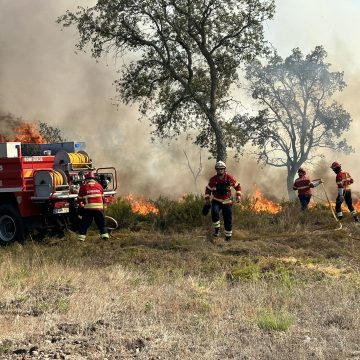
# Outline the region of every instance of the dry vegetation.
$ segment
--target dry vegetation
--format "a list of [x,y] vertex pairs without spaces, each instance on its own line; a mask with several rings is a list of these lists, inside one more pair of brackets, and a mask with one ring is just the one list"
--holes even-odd
[[166,199],[158,199],[157,204],[161,210],[159,216],[135,217],[123,203],[110,211],[112,215],[123,221],[122,228],[114,233],[108,242],[100,241],[94,230],[86,243],[77,242],[72,233],[61,239],[49,238],[41,242],[29,241],[0,249],[0,292],[0,359],[273,359],[360,359],[360,273],[360,226],[352,222],[345,222],[342,230],[334,231],[335,225],[328,210],[321,208],[312,209],[308,214],[298,214],[298,204],[287,204],[282,212],[276,215],[254,214],[244,201],[243,208],[237,208],[234,218],[235,228],[233,241],[225,244],[222,239],[212,241],[209,229],[211,219],[197,216],[201,201],[193,197],[179,206]]

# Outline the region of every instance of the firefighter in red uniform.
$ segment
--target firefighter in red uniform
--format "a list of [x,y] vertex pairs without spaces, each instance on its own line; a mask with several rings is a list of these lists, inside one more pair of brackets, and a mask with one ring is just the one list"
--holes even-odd
[[235,188],[236,194],[236,201],[239,202],[241,197],[241,187],[234,177],[226,172],[226,164],[222,161],[218,161],[215,165],[215,167],[217,174],[210,178],[209,182],[205,190],[205,204],[209,206],[211,194],[212,195],[211,206],[211,213],[214,230],[213,236],[219,236],[220,224],[220,211],[222,211],[224,222],[224,230],[225,240],[230,242],[232,234],[232,210],[231,187]]
[[336,182],[338,190],[338,194],[336,200],[336,214],[338,219],[341,220],[343,216],[341,206],[344,200],[348,208],[352,215],[354,215],[354,219],[357,223],[359,220],[355,214],[358,212],[354,208],[352,202],[352,196],[350,186],[354,181],[349,173],[342,170],[340,162],[334,161],[330,167],[334,171],[336,175]]
[[103,188],[96,180],[94,174],[91,172],[85,175],[85,183],[80,187],[78,197],[79,205],[82,209],[81,215],[82,215],[81,221],[79,227],[79,232],[78,239],[81,241],[85,241],[87,231],[93,220],[94,220],[100,232],[101,239],[105,240],[109,239],[109,235],[107,229],[105,225],[104,206],[104,201]]
[[298,196],[301,206],[301,210],[306,210],[310,201],[312,194],[311,188],[312,188],[316,187],[322,183],[321,179],[313,181],[311,181],[309,177],[306,174],[306,172],[304,168],[300,167],[298,170],[298,174],[299,176],[295,181],[293,185],[293,190],[298,191]]

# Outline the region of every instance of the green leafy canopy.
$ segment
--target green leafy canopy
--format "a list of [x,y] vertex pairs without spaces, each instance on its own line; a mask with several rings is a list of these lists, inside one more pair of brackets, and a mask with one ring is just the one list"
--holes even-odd
[[238,81],[238,70],[241,64],[252,60],[258,55],[266,51],[266,44],[264,40],[262,22],[273,17],[275,1],[247,0],[189,0],[185,1],[171,0],[99,0],[95,6],[88,8],[80,8],[74,13],[68,11],[57,20],[65,26],[75,25],[81,37],[77,45],[82,51],[88,44],[92,45],[92,55],[97,58],[111,51],[117,56],[127,55],[127,60],[120,72],[120,78],[115,82],[120,101],[127,103],[137,102],[142,116],[150,116],[154,135],[162,139],[176,137],[183,132],[196,130],[198,134],[195,140],[201,147],[206,147],[218,158],[226,158],[226,142],[222,125],[224,111],[228,109],[232,101],[230,90],[232,84]]

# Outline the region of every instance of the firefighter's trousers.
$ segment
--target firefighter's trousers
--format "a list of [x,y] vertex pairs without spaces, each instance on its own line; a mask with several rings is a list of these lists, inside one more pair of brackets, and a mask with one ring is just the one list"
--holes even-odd
[[79,234],[82,235],[86,235],[87,231],[91,224],[93,220],[94,220],[99,230],[101,235],[109,234],[105,225],[105,219],[104,212],[100,210],[92,210],[84,209],[81,214],[82,218],[79,227]]
[[[344,199],[347,206],[349,210],[352,214],[355,214],[356,212],[353,206],[352,201],[352,197],[351,190],[346,190],[344,193]],[[342,202],[341,203],[340,198],[339,195],[336,199],[336,207],[335,205],[337,216],[342,216],[342,212],[341,208]]]
[[306,210],[308,207],[309,201],[310,203],[311,195],[305,194],[300,194],[298,195],[301,206],[301,210]]
[[227,236],[231,236],[232,234],[232,204],[222,204],[222,203],[215,200],[212,200],[211,208],[211,212],[212,220],[214,228],[219,228],[220,226],[220,212],[221,210],[223,216],[224,224],[225,235]]

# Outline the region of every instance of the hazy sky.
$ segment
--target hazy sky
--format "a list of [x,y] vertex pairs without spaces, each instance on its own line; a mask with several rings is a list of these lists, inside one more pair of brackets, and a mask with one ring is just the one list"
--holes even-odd
[[[178,194],[194,191],[194,183],[186,162],[183,150],[187,151],[195,168],[198,164],[199,150],[190,144],[176,141],[169,147],[165,144],[151,144],[148,124],[137,122],[137,107],[113,106],[115,91],[112,84],[116,77],[115,66],[112,58],[105,59],[97,63],[86,53],[75,54],[76,32],[68,29],[61,31],[61,27],[55,23],[56,18],[68,9],[74,9],[77,5],[92,4],[94,1],[74,0],[0,0],[0,111],[10,113],[30,121],[38,120],[60,127],[68,138],[77,141],[86,141],[88,151],[97,166],[113,165],[117,167],[120,179],[120,193],[137,192],[147,196]],[[344,71],[348,86],[338,99],[353,116],[353,124],[348,138],[353,146],[357,149],[360,126],[360,103],[358,99],[360,88],[360,53],[358,20],[360,16],[360,0],[278,0],[275,19],[265,24],[266,36],[285,58],[294,47],[300,47],[305,54],[321,43],[329,53],[328,59],[333,71]],[[261,184],[264,190],[280,197],[286,194],[286,180],[283,172],[272,168],[260,169],[253,161],[241,159],[239,165],[231,162],[229,171],[237,177],[245,190],[249,190],[255,181]],[[357,153],[348,156],[331,153],[327,159],[330,164],[335,159],[342,162],[360,184],[359,148]],[[215,162],[207,159],[207,152],[202,152],[202,160],[206,169],[197,183],[202,192]],[[278,189],[272,185],[275,178]],[[360,185],[353,187],[360,190]]]

